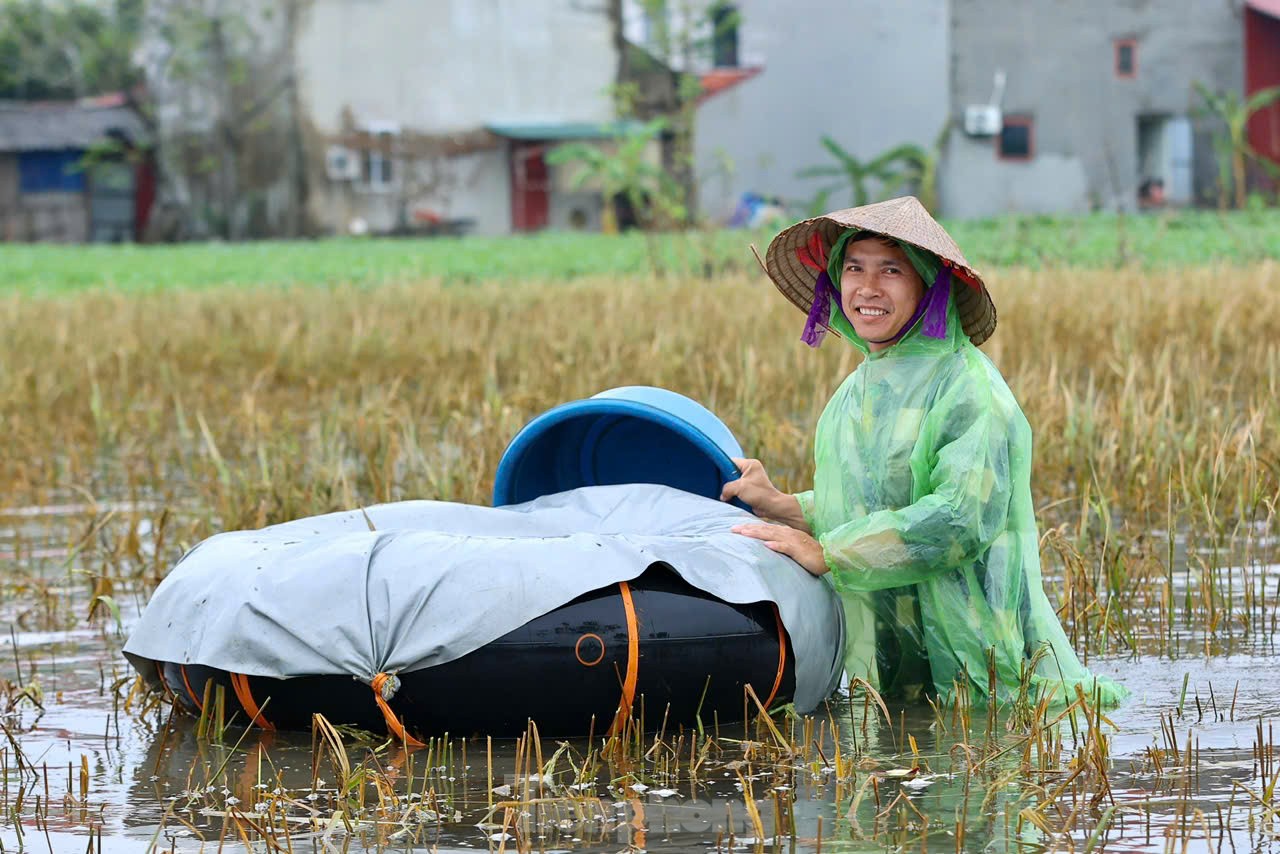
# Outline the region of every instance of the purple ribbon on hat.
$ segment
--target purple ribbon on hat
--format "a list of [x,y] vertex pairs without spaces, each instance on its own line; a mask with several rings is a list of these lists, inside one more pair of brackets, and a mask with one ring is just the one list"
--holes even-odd
[[945,339],[947,335],[947,307],[950,294],[952,277],[950,268],[944,265],[922,301],[924,307],[922,330],[924,335],[937,339]]
[[804,343],[813,348],[818,348],[826,334],[830,319],[832,295],[837,293],[827,272],[823,270],[817,276],[813,301],[810,308],[801,338]]

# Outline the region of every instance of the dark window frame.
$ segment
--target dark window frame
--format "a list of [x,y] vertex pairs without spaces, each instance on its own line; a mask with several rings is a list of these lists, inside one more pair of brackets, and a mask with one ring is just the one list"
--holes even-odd
[[[1035,123],[1034,116],[1027,114],[1006,114],[1003,119],[1001,132],[995,137],[997,158],[1003,161],[1024,162],[1034,159],[1035,153]],[[1027,150],[1025,154],[1017,153],[1006,153],[1004,146],[1004,130],[1010,126],[1025,127],[1027,131]]]
[[[1113,58],[1113,68],[1115,76],[1119,79],[1136,79],[1138,71],[1138,43],[1136,38],[1121,38],[1114,41]],[[1122,52],[1126,47],[1129,51],[1130,66],[1127,71],[1122,68],[1121,59]]]
[[737,68],[741,66],[740,49],[740,30],[741,13],[737,3],[718,0],[708,9],[708,17],[712,28],[711,39],[712,63],[715,68]]
[[366,132],[367,136],[361,158],[361,179],[365,189],[376,192],[387,192],[396,188],[397,171],[395,159],[397,131],[379,129]]

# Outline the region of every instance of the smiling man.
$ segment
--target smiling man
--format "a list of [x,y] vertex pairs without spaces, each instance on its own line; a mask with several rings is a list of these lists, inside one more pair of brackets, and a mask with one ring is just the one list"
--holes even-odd
[[925,292],[923,280],[913,267],[905,251],[893,240],[871,232],[862,231],[854,234],[846,243],[839,287],[843,311],[858,335],[867,341],[869,352],[878,352],[892,345],[902,333],[909,320],[913,319]]
[[829,329],[861,351],[865,358],[830,399],[817,425],[813,490],[792,495],[775,488],[759,460],[737,460],[742,476],[725,486],[722,498],[739,498],[772,523],[743,524],[734,529],[790,556],[808,571],[834,584],[846,606],[846,673],[908,700],[923,693],[949,698],[964,685],[975,698],[994,689],[1000,701],[1012,700],[1025,689],[1071,703],[1078,687],[1110,704],[1125,696],[1122,687],[1094,677],[1080,664],[1043,590],[1030,482],[1031,427],[994,364],[977,347],[996,329],[995,307],[985,285],[947,233],[912,197],[827,214],[789,227],[772,241],[766,257],[767,272],[786,297],[809,314],[801,340],[816,348]]

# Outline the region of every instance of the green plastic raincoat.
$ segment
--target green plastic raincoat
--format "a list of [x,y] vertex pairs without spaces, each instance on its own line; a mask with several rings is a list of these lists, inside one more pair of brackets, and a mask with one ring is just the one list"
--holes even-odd
[[968,681],[973,696],[987,696],[990,662],[994,662],[999,700],[1016,698],[1025,670],[1034,688],[1054,690],[1056,702],[1074,701],[1076,685],[1112,704],[1126,694],[1117,684],[1096,678],[1079,662],[1043,589],[1031,489],[1032,438],[1029,423],[996,367],[965,335],[953,301],[949,296],[945,339],[924,336],[918,323],[894,345],[873,354],[833,303],[830,326],[864,353],[865,359],[837,390],[819,420],[816,433],[814,489],[796,496],[808,525],[823,547],[831,581],[842,596],[847,618],[846,672],[888,693],[912,697],[923,689],[950,698],[957,684]]

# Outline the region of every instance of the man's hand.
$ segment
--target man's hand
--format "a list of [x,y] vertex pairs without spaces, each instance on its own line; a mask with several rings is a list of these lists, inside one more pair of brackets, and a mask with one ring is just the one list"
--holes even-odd
[[738,479],[727,482],[722,489],[721,500],[726,501],[736,498],[742,501],[755,510],[758,515],[771,516],[774,505],[785,495],[773,485],[762,463],[758,459],[731,458],[741,473]]
[[797,499],[791,495],[780,491],[771,482],[762,463],[757,459],[731,458],[741,473],[738,479],[727,482],[722,489],[721,500],[726,501],[736,498],[748,505],[759,516],[775,520],[806,534],[811,533]]
[[821,576],[829,571],[821,544],[808,534],[787,526],[760,523],[737,525],[731,529],[735,533],[760,540],[770,549],[789,556],[813,576]]

